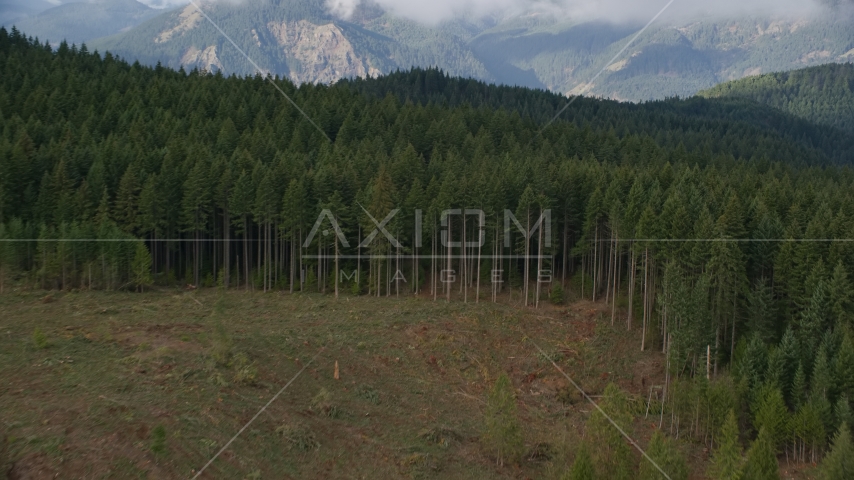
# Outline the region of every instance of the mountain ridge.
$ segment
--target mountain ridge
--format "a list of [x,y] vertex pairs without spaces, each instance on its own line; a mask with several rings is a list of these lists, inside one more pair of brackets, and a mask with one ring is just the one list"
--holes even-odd
[[[347,20],[331,15],[323,0],[249,0],[239,5],[206,2],[199,5],[262,69],[291,78],[294,82],[333,83],[342,78],[376,75],[414,67],[438,67],[454,76],[470,77],[488,82],[547,89],[565,94],[579,93],[621,100],[640,101],[692,95],[722,82],[773,71],[786,71],[814,65],[854,60],[854,19],[849,10],[806,18],[743,17],[734,19],[686,20],[670,25],[653,25],[613,64],[606,63],[635,36],[641,25],[572,20],[551,15],[521,14],[506,18],[455,19],[431,26],[393,15],[372,4],[361,3]],[[149,65],[155,64],[254,75],[254,67],[190,5],[145,19],[129,30],[87,41],[88,46]],[[592,86],[587,84],[599,71],[603,72]]]
[[78,44],[85,43],[94,38],[101,38],[129,30],[146,20],[158,16],[161,12],[134,0],[90,0],[65,3],[15,21],[15,27],[27,34],[50,40],[57,44],[62,41]]

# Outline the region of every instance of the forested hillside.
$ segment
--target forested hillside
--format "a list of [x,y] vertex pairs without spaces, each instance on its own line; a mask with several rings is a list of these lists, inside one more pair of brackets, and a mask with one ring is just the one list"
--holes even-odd
[[[660,349],[668,354],[671,388],[665,392],[671,431],[711,449],[714,465],[741,465],[740,438],[755,439],[745,461],[752,479],[779,454],[797,461],[819,461],[851,422],[849,398],[854,397],[854,343],[851,338],[854,254],[854,220],[854,180],[850,136],[832,128],[820,128],[753,102],[694,99],[636,105],[584,99],[573,104],[564,117],[538,134],[563,101],[556,95],[449,78],[434,70],[406,72],[373,81],[342,82],[330,87],[276,81],[324,131],[320,133],[263,78],[241,78],[146,67],[63,45],[56,50],[0,28],[0,288],[143,289],[155,284],[361,295],[420,295],[456,301],[493,301],[507,293],[532,306],[561,299],[562,284],[574,295],[609,304],[614,319],[636,335],[638,349]],[[441,217],[443,210],[480,209],[487,213],[482,247],[444,246],[443,231],[461,241],[479,237],[476,216]],[[503,228],[506,209],[528,230],[549,209],[554,225],[527,235]],[[381,234],[360,248],[356,245],[376,227],[361,206],[380,222],[399,207],[385,226],[401,243],[398,247]],[[323,209],[341,225],[347,245],[334,234],[310,234]],[[845,460],[847,444],[827,457],[828,469]],[[441,283],[442,269],[458,272],[452,283]],[[543,270],[551,272],[551,283],[536,282]],[[414,225],[420,215],[424,226],[420,242]],[[404,274],[408,282],[392,281],[392,270]],[[339,271],[359,271],[358,277],[340,278]]]
[[854,131],[854,64],[831,64],[799,70],[756,76],[722,84],[698,94],[707,98],[745,98],[754,100],[819,124],[837,127],[849,131]]
[[612,57],[628,44],[642,25],[601,22],[577,22],[534,15],[524,16],[514,24],[501,24],[480,33],[470,43],[473,49],[496,76],[505,70],[524,72],[536,77],[539,83],[516,82],[528,86],[544,86],[554,91],[568,92],[584,86],[602,69],[606,69],[590,89],[590,93],[609,98],[638,101],[679,96],[685,97],[724,81],[771,71],[791,70],[813,65],[852,58],[853,35],[851,9],[844,8],[813,17],[800,18],[749,16],[714,18],[667,19],[657,22],[647,30],[612,64],[608,64]]
[[[682,144],[693,149],[703,145],[714,153],[724,152],[739,157],[766,156],[789,163],[822,163],[828,160],[847,164],[853,158],[854,140],[847,132],[834,128],[822,127],[771,108],[738,98],[726,98],[710,101],[703,98],[673,99],[636,104],[580,97],[573,100],[572,107],[561,113],[561,118],[575,124],[579,128],[586,126],[600,130],[615,129],[619,132],[644,133],[672,147]],[[414,102],[423,105],[441,105],[449,107],[469,106],[512,110],[536,122],[547,123],[566,105],[567,98],[545,91],[511,87],[498,87],[474,80],[450,77],[437,70],[414,69],[407,72],[398,72],[376,79],[343,80],[339,82],[376,99],[392,93],[401,103]],[[820,150],[822,154],[786,152],[786,148]],[[755,142],[769,138],[769,143],[761,147]],[[771,144],[791,146],[779,149]],[[720,140],[710,142],[710,136]]]

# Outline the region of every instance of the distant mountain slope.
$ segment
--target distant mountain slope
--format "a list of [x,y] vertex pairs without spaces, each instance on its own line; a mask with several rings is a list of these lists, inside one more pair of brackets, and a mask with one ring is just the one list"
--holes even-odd
[[504,66],[535,72],[536,76],[547,88],[562,92],[576,91],[605,67],[605,71],[588,93],[618,99],[641,100],[690,95],[721,82],[766,72],[796,69],[807,66],[854,59],[854,21],[850,15],[842,12],[838,16],[807,19],[744,18],[731,20],[705,20],[670,26],[664,25],[650,27],[612,66],[606,64],[635,34],[640,26],[561,22],[543,17],[511,28],[501,25],[482,33],[471,42],[479,58],[496,59],[487,63],[497,76]]
[[[207,14],[263,69],[288,77],[295,82],[332,83],[342,78],[372,76],[414,66],[439,66],[451,74],[491,80],[487,71],[466,45],[465,27],[449,24],[440,29],[430,28],[409,20],[392,17],[376,7],[361,6],[349,22],[330,16],[323,0],[271,0],[263,2],[247,0],[248,3],[233,5],[226,2],[201,4]],[[151,65],[158,63],[175,68],[182,66],[229,73],[254,74],[253,66],[190,4],[184,8],[165,13],[126,33],[91,42],[90,47],[110,51],[129,60]]]
[[62,41],[79,44],[129,30],[146,20],[162,13],[134,0],[88,0],[90,1],[68,3],[48,9],[36,15],[14,21],[16,27],[27,34],[57,44]]
[[704,91],[700,95],[709,98],[748,98],[822,125],[834,126],[849,131],[854,131],[854,64],[830,64],[793,71],[756,76],[725,83]]
[[11,25],[19,20],[36,15],[45,10],[55,7],[56,6],[45,0],[3,0],[0,4],[0,25]]
[[[848,10],[802,19],[743,18],[728,20],[684,21],[673,26],[663,22],[652,26],[612,65],[606,64],[634,35],[641,25],[621,25],[599,22],[576,22],[536,12],[500,19],[490,17],[474,21],[450,21],[432,27],[394,16],[363,2],[347,22],[329,14],[325,0],[246,0],[236,5],[226,2],[202,3],[206,12],[263,68],[301,82],[329,83],[342,78],[375,75],[413,67],[438,67],[452,75],[505,84],[549,89],[561,93],[578,92],[600,69],[607,68],[586,93],[597,96],[636,101],[691,95],[722,82],[770,71],[780,71],[854,59],[854,20]],[[200,68],[245,74],[255,72],[245,58],[191,6],[162,14],[125,33],[91,42],[90,47],[111,51],[131,61]]]

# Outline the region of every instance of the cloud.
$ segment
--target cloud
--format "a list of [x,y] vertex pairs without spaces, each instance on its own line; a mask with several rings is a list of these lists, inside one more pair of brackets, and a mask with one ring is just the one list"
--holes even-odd
[[190,2],[187,0],[136,0],[150,7],[159,9],[172,8],[188,4]]
[[[375,3],[391,13],[425,23],[432,24],[457,17],[477,17],[490,14],[511,15],[523,13],[527,11],[548,13],[580,19],[597,19],[609,21],[649,20],[667,4],[668,0],[427,0],[366,0]],[[666,13],[666,17],[693,16],[727,16],[753,14],[769,15],[803,15],[815,11],[820,2],[824,3],[840,0],[717,0],[713,2],[696,0],[676,0]],[[349,18],[364,0],[325,0],[329,11],[342,18]]]
[[[632,21],[647,21],[666,5],[669,0],[324,0],[328,11],[341,18],[349,19],[360,5],[368,2],[378,5],[390,13],[428,24],[432,24],[455,18],[479,18],[487,15],[508,16],[530,12],[547,13],[582,20],[596,19],[615,22]],[[853,0],[676,0],[662,18],[750,15],[803,15],[817,11],[820,4],[853,4]],[[154,8],[172,8],[188,4],[190,0],[137,0]],[[239,4],[241,0],[213,0]],[[297,2],[318,0],[287,0]]]
[[[157,9],[169,9],[184,6],[190,4],[190,0],[135,0],[150,7]],[[194,0],[194,2],[204,8],[207,5],[214,3],[237,5],[244,3],[245,0]],[[291,0],[294,1],[306,1],[304,0]],[[258,0],[249,0],[253,2]]]
[[[470,16],[481,16],[510,9],[515,10],[522,1],[518,0],[429,0],[425,1],[417,0],[370,0],[390,13],[426,23],[435,23],[455,17]],[[343,18],[348,18],[364,0],[327,0],[326,4],[330,12]]]
[[360,0],[327,0],[326,5],[328,9],[332,14],[345,19],[350,18],[359,4]]

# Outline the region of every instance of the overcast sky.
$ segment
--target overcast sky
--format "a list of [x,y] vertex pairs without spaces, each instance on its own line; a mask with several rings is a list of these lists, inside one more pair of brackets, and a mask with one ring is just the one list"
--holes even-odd
[[[373,0],[387,9],[403,16],[429,23],[443,20],[457,16],[474,16],[498,12],[517,13],[528,10],[550,11],[575,17],[594,18],[618,21],[630,19],[639,20],[649,20],[667,4],[669,0],[427,0]],[[728,15],[750,13],[777,14],[805,14],[814,9],[818,0],[675,0],[666,13],[670,15],[682,15],[713,14]],[[347,17],[362,0],[327,0],[330,10],[343,17]]]
[[[669,0],[366,0],[375,2],[395,14],[426,23],[433,23],[459,16],[477,17],[482,15],[497,13],[511,14],[530,10],[547,11],[575,17],[592,18],[617,21],[650,19],[667,4]],[[676,0],[664,16],[691,15],[734,15],[748,13],[780,15],[790,14],[801,15],[813,11],[820,0]],[[330,11],[346,19],[363,0],[325,0]],[[189,0],[138,0],[157,8],[172,7],[187,4]]]

